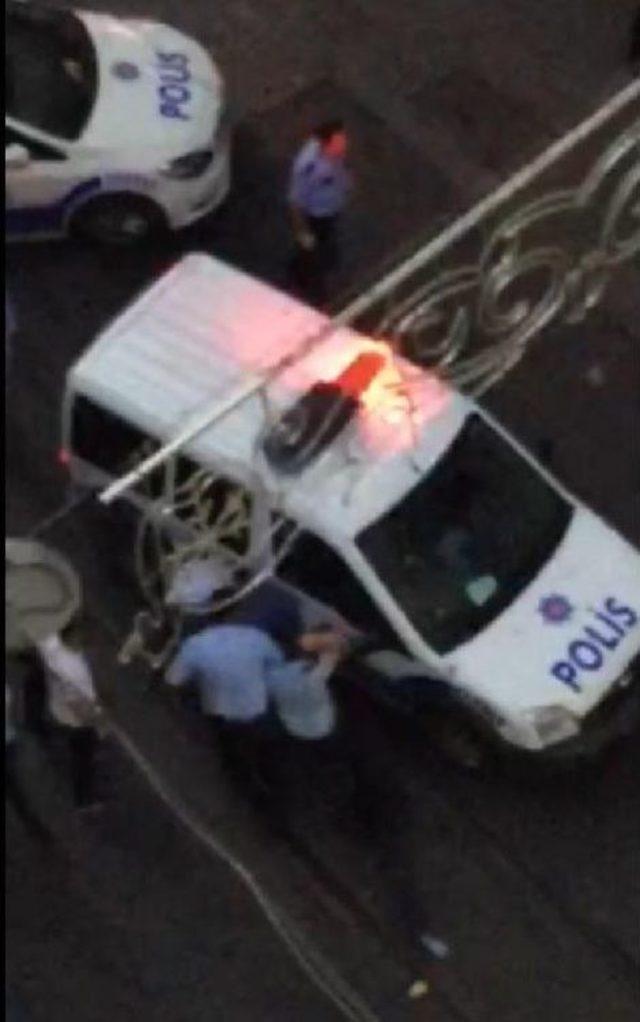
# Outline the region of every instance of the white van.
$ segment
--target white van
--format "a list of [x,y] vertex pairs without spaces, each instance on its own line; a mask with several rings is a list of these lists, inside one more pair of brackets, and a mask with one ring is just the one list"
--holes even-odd
[[270,557],[275,580],[294,587],[305,606],[323,605],[366,638],[353,671],[375,697],[411,714],[468,764],[478,763],[487,747],[533,753],[540,759],[595,751],[639,720],[640,626],[640,554],[566,490],[483,409],[430,374],[392,355],[387,346],[345,328],[329,332],[298,358],[301,343],[327,323],[320,313],[208,256],[193,254],[183,259],[125,311],[68,372],[63,419],[63,449],[74,481],[97,488],[107,485],[245,381],[256,379],[283,356],[291,356],[288,368],[211,425],[124,497],[169,526],[185,516],[175,492],[196,469],[209,469],[209,511],[231,492],[248,512],[243,522],[218,542],[248,567]]

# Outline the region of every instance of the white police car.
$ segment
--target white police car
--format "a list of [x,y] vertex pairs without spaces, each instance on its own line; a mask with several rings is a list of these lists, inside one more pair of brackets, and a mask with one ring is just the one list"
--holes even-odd
[[6,121],[5,134],[7,235],[10,239],[54,236],[72,233],[96,240],[115,243],[145,239],[163,227],[182,228],[210,212],[224,200],[229,188],[229,144],[223,82],[211,58],[199,44],[172,28],[150,21],[121,19],[83,11],[72,11],[19,0],[9,0],[6,9]]
[[[374,697],[407,714],[463,764],[474,767],[493,754],[513,754],[537,761],[573,761],[595,753],[640,722],[640,553],[553,478],[489,413],[433,376],[393,356],[389,348],[347,328],[322,335],[328,324],[322,314],[206,255],[189,254],[139,298],[83,354],[69,372],[63,408],[63,460],[77,483],[100,489],[213,407],[227,410],[145,479],[135,481],[123,496],[166,530],[174,530],[182,551],[189,505],[201,549],[226,555],[251,574],[269,568],[272,582],[294,590],[309,623],[334,617],[367,639],[346,671]],[[266,369],[286,358],[289,366],[257,393],[250,391]],[[302,341],[319,337],[311,351],[302,351]],[[235,405],[229,397],[251,385]],[[202,482],[211,473],[211,490]]]

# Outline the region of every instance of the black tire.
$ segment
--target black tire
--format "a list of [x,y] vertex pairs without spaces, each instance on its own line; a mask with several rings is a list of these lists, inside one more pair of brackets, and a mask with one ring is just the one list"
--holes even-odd
[[74,214],[71,224],[71,233],[75,236],[87,241],[104,245],[129,246],[142,243],[158,236],[168,228],[165,214],[157,204],[145,197],[122,193],[124,194],[101,195],[87,202]]
[[449,712],[437,712],[431,715],[427,709],[424,728],[433,745],[448,761],[469,772],[479,772],[488,768],[493,760],[492,750],[481,729],[461,713],[457,713],[453,710]]

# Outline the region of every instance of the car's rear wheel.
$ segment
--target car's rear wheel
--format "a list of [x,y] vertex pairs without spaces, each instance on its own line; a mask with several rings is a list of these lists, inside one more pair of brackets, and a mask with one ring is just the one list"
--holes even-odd
[[151,200],[141,196],[114,194],[93,199],[80,208],[74,216],[71,226],[71,232],[82,239],[101,244],[122,246],[138,244],[158,236],[167,228],[166,218],[161,208]]

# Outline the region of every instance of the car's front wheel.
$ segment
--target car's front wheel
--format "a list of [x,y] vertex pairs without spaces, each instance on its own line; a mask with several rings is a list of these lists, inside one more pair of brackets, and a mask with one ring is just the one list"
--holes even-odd
[[465,716],[453,710],[447,711],[438,710],[434,714],[427,710],[423,719],[423,728],[435,747],[447,760],[468,771],[479,771],[489,766],[492,759],[492,751],[485,735]]
[[99,196],[88,202],[77,211],[71,223],[71,233],[85,240],[101,244],[118,245],[132,245],[141,243],[159,235],[167,226],[166,218],[162,210],[156,203],[142,196],[114,194]]

